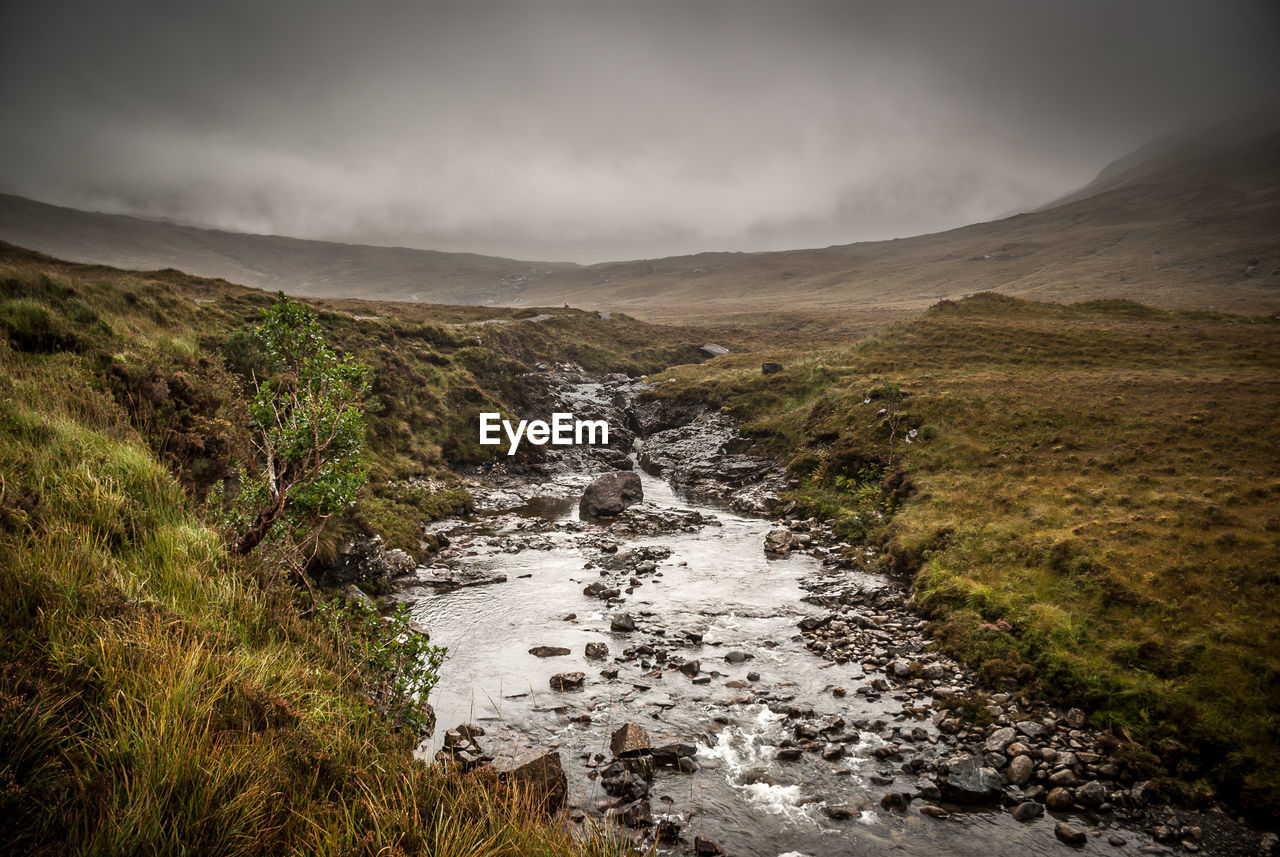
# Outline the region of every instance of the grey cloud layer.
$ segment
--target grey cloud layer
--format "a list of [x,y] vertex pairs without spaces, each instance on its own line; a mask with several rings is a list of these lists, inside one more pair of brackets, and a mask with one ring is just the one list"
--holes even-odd
[[700,250],[815,246],[931,231],[1038,205],[1089,180],[1104,163],[1164,131],[1259,104],[1280,83],[1280,13],[1267,2],[1049,2],[904,3],[610,2],[364,3],[300,2],[186,4],[6,2],[0,9],[0,187],[44,200],[244,230],[552,259],[630,258]]

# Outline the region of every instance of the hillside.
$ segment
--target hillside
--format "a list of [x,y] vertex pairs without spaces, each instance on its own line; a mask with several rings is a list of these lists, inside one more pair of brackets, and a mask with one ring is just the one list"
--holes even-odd
[[851,329],[925,308],[937,300],[988,290],[1038,300],[1131,299],[1166,307],[1274,314],[1280,305],[1280,133],[1154,143],[1106,168],[1092,184],[1044,209],[931,235],[812,249],[758,253],[718,253],[581,266],[559,263],[534,263],[465,254],[363,246],[203,230],[118,215],[91,214],[0,195],[0,239],[69,259],[139,269],[177,267],[192,273],[300,295],[523,306],[548,305],[624,311],[650,321],[719,321],[796,328],[817,326]]

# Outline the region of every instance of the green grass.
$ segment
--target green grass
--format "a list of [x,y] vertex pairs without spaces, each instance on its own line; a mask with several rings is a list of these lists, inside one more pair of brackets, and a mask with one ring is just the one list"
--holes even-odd
[[195,505],[77,354],[19,354],[0,343],[0,661],[0,851],[17,854],[567,855],[616,853],[622,849],[602,835],[583,839],[531,809],[520,797],[482,776],[462,776],[415,760],[413,737],[393,730],[371,707],[347,647],[300,614],[295,591],[268,566],[243,566],[227,561],[219,534],[200,521]]
[[[610,833],[578,830],[542,813],[487,774],[463,775],[415,759],[416,738],[385,720],[369,670],[345,625],[308,618],[309,604],[272,549],[243,564],[230,560],[201,503],[243,446],[244,374],[256,359],[242,332],[256,324],[270,295],[172,272],[139,275],[61,263],[11,248],[0,248],[0,658],[0,852],[22,854],[599,855],[627,851]],[[470,330],[422,316],[416,307],[407,317],[364,323],[347,312],[325,311],[326,335],[371,364],[381,384],[370,417],[370,467],[376,478],[329,541],[356,531],[386,531],[389,543],[420,552],[417,522],[468,508],[471,499],[446,469],[468,451],[452,439],[465,429],[465,406],[507,410],[520,405],[522,362],[560,347],[541,330],[526,343],[517,323],[483,346]],[[648,360],[671,342],[633,321],[619,320],[601,333],[560,329],[601,366]]]
[[[1159,310],[1120,300],[1061,306],[983,295],[958,303],[947,302],[858,346],[746,355],[657,373],[659,396],[705,397],[747,421],[745,432],[763,448],[787,457],[802,486],[794,494],[808,511],[832,520],[844,534],[880,549],[876,565],[913,579],[915,604],[932,619],[937,637],[997,688],[1027,689],[1091,709],[1095,722],[1133,740],[1132,750],[1189,795],[1226,794],[1260,815],[1280,811],[1280,474],[1280,327],[1273,320]],[[761,376],[758,361],[777,358],[788,367],[782,374]],[[886,392],[896,385],[906,396],[895,408]]]

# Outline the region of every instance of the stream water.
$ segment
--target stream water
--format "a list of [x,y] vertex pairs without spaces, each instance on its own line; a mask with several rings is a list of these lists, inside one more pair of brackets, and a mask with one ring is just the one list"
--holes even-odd
[[[871,680],[858,663],[835,664],[812,654],[797,631],[797,621],[820,610],[802,600],[801,580],[817,572],[818,560],[802,554],[771,560],[761,548],[772,523],[678,497],[664,481],[642,474],[646,506],[658,511],[695,510],[716,520],[663,536],[615,537],[621,551],[657,545],[672,552],[615,607],[582,592],[602,575],[592,564],[602,527],[578,520],[577,499],[585,475],[548,486],[537,497],[512,497],[509,507],[473,517],[449,561],[468,572],[501,573],[507,581],[440,593],[412,586],[401,593],[436,642],[451,650],[432,700],[441,727],[423,752],[434,753],[445,729],[467,721],[485,727],[487,743],[557,748],[568,773],[571,804],[595,815],[608,798],[591,772],[608,762],[610,733],[626,721],[645,726],[655,747],[675,741],[696,745],[696,773],[658,768],[650,795],[654,820],[666,817],[680,823],[685,849],[695,836],[709,837],[732,855],[952,854],[1011,855],[1061,853],[1065,846],[1054,839],[1052,814],[1025,824],[996,809],[955,811],[948,820],[882,809],[878,799],[889,789],[915,787],[917,777],[873,754],[897,729],[923,729],[926,755],[939,736],[928,718],[912,719],[903,700],[891,694],[832,696],[833,687],[855,688]],[[844,719],[841,738],[843,755],[830,761],[810,752],[785,763],[774,758],[796,726],[783,710],[789,704],[812,710],[803,717],[818,728]],[[583,689],[557,693],[548,686],[552,674],[577,671],[587,675]],[[667,651],[666,664],[653,657],[619,658],[625,649],[644,642]],[[632,613],[638,627],[634,633],[611,633],[610,618],[619,609]],[[1087,849],[1103,854],[1137,853],[1137,840],[1119,848],[1092,837]],[[541,659],[528,652],[533,646],[564,646],[571,654]],[[699,659],[701,683],[668,665]],[[590,661],[583,651],[590,642],[608,644],[609,658]],[[883,580],[864,574],[866,586],[883,586]],[[601,677],[605,668],[617,668],[617,678]]]

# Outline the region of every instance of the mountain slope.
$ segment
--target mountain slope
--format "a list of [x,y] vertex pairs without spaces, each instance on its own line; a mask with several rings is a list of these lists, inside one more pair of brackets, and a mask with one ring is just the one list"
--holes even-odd
[[477,255],[341,244],[204,230],[122,216],[87,213],[0,195],[0,239],[69,259],[136,268],[178,267],[186,271],[303,295],[523,306],[568,304],[587,308],[624,311],[651,321],[733,321],[783,327],[850,326],[919,309],[941,299],[989,290],[1032,299],[1059,301],[1124,298],[1170,307],[1274,314],[1280,307],[1280,133],[1191,138],[1171,145],[1159,140],[1106,168],[1092,184],[1044,209],[933,235],[782,252],[720,253],[590,265],[521,262]]
[[0,194],[0,239],[70,261],[103,264],[129,269],[177,268],[197,276],[214,277],[269,290],[321,297],[350,297],[442,303],[489,304],[514,302],[528,279],[547,273],[576,267],[562,263],[531,263],[472,254],[348,244],[202,229],[129,216],[86,212],[37,202],[20,197]]

